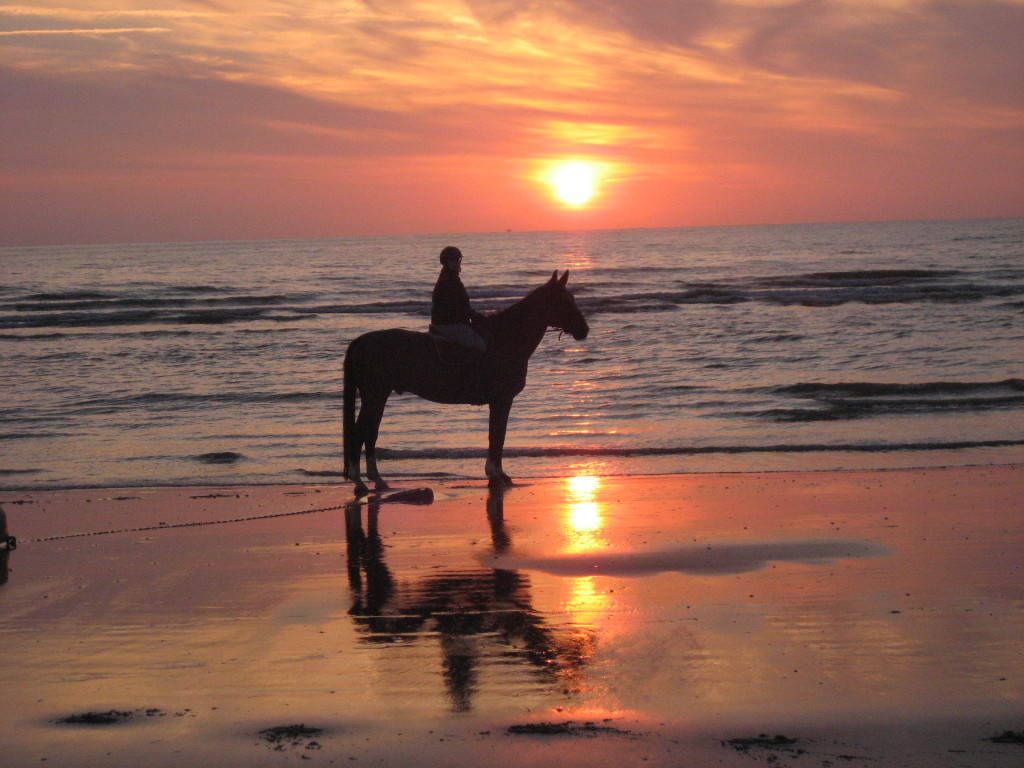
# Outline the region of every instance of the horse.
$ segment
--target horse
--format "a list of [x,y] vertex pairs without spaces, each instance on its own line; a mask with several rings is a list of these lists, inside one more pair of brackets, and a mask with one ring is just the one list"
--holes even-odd
[[[394,329],[367,332],[349,343],[344,360],[343,409],[344,477],[353,482],[358,496],[369,492],[360,475],[360,459],[365,446],[367,476],[379,491],[388,488],[377,467],[375,447],[381,422],[389,394],[408,392],[437,403],[489,405],[488,452],[484,470],[490,487],[508,487],[514,483],[501,467],[509,413],[514,399],[525,387],[529,359],[549,328],[569,333],[576,340],[586,339],[590,327],[567,289],[568,269],[559,277],[556,269],[550,280],[514,304],[479,320],[478,330],[490,341],[487,353],[482,359],[478,376],[442,358],[442,347],[455,355],[456,345],[428,333]],[[356,416],[356,397],[361,405]]]

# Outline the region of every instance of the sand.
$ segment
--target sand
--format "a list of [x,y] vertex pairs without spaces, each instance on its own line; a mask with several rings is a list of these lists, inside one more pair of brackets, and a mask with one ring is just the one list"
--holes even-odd
[[0,492],[17,550],[0,553],[10,573],[0,588],[0,645],[4,658],[0,706],[0,764],[7,766],[278,766],[287,765],[490,766],[1013,766],[1024,765],[1024,467],[998,466],[927,470],[615,477],[533,481],[496,496],[480,483],[432,483],[433,504],[353,504],[348,486],[313,486]]

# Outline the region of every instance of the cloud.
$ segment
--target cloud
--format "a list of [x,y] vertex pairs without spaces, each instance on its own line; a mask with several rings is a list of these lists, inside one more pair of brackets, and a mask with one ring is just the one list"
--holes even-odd
[[[124,67],[159,74],[182,66],[201,76],[272,85],[353,105],[399,112],[453,106],[549,112],[570,120],[589,115],[592,124],[626,112],[631,121],[685,120],[691,107],[816,115],[837,90],[846,97],[924,99],[948,97],[1018,107],[1023,97],[1021,57],[1015,44],[1024,30],[1024,4],[985,0],[961,6],[942,2],[847,2],[815,0],[783,4],[705,0],[679,4],[651,0],[535,3],[524,0],[473,0],[469,2],[315,3],[256,3],[227,13],[195,10],[191,4],[162,11],[36,9],[24,6],[0,8],[1,36],[20,39],[12,57],[17,67],[101,73]],[[109,36],[107,43],[32,44],[25,38],[48,36]]]
[[618,0],[604,0],[604,2],[592,3],[580,2],[576,4],[580,13],[595,13],[607,23],[618,24],[640,43],[654,43],[683,48],[695,48],[702,47],[700,42],[703,38],[726,25],[730,5],[717,0],[690,0],[684,3],[669,3],[662,0],[635,0],[629,3]]
[[750,19],[750,32],[737,50],[746,64],[792,76],[821,77],[871,84],[919,97],[935,95],[1020,105],[1024,102],[1024,60],[1012,41],[1024,38],[1024,4],[984,0],[967,3],[933,2],[896,4],[872,2],[856,4],[807,0],[790,5],[762,9]]
[[125,27],[121,28],[96,28],[74,29],[49,29],[27,30],[0,31],[0,37],[47,35],[88,35],[111,34],[119,35],[139,33],[160,33],[169,32],[170,28],[162,27]]
[[[1020,134],[1024,121],[1024,69],[1019,51],[1024,3],[990,0],[961,4],[936,0],[696,0],[682,4],[644,0],[255,0],[247,2],[169,0],[159,9],[112,10],[103,0],[82,0],[73,8],[38,4],[0,6],[0,69],[3,182],[16,188],[37,173],[55,183],[55,168],[80,174],[173,172],[203,175],[211,189],[246,172],[298,177],[320,166],[356,178],[371,161],[380,175],[414,184],[405,174],[422,173],[421,189],[470,184],[473,168],[494,187],[498,170],[510,177],[501,190],[520,210],[538,214],[540,201],[525,199],[539,164],[559,156],[583,154],[617,167],[606,201],[619,201],[616,217],[596,220],[607,226],[697,223],[672,211],[702,211],[703,222],[736,220],[738,206],[750,204],[743,221],[778,218],[780,190],[792,195],[786,217],[830,215],[817,206],[801,215],[799,200],[821,200],[830,178],[851,174],[883,178],[900,156],[908,185],[944,186],[952,196],[971,188],[942,182],[967,167],[995,168],[992,183],[1001,191],[1020,162]],[[488,227],[469,213],[502,207],[477,195],[460,199],[464,224],[446,217],[447,226]],[[536,227],[559,223],[546,217]]]
[[[19,153],[8,150],[4,159],[4,167],[57,166],[64,168],[138,167],[147,163],[189,163],[201,168],[214,155],[241,157],[332,156],[402,153],[403,136],[414,130],[405,117],[307,96],[279,87],[220,79],[128,72],[98,80],[57,78],[41,73],[0,68],[0,87],[5,92],[6,114],[2,120],[8,148],[19,145]],[[60,138],[69,132],[75,141],[64,143]],[[416,122],[416,131],[424,127],[423,119]],[[74,116],[73,126],[66,123],[68,116]]]

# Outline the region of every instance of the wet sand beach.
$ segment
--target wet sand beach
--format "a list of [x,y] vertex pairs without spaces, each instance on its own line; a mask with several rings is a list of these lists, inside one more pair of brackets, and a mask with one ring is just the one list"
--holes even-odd
[[350,487],[326,485],[0,492],[16,550],[3,554],[9,578],[0,588],[0,645],[4,656],[0,730],[4,766],[279,766],[283,765],[494,766],[1019,766],[1024,760],[1024,472],[1019,465],[913,470],[608,477],[530,481],[497,495],[480,483],[432,483],[433,504],[352,502]]

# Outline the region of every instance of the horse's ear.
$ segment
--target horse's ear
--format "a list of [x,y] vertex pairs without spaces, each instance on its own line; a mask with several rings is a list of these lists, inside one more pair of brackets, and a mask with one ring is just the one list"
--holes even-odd
[[[567,283],[569,274],[569,270],[566,270],[559,281],[563,288]],[[556,272],[557,275],[557,269]]]
[[553,273],[549,283],[554,284],[558,279],[558,277],[557,268]]

